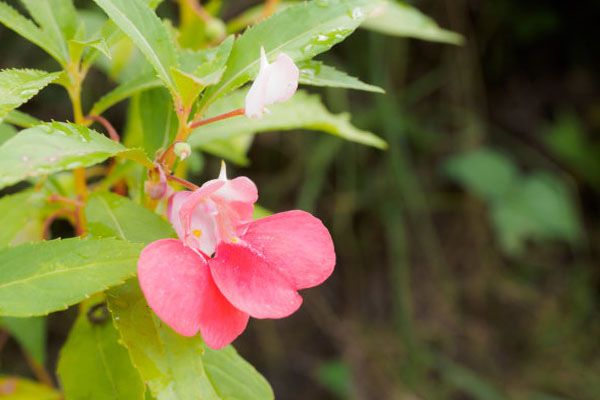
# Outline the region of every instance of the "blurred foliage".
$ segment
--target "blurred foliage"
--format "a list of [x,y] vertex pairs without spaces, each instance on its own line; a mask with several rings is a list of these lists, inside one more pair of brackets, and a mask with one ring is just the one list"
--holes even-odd
[[[266,133],[258,137],[247,158],[249,166],[231,173],[251,176],[261,188],[261,204],[273,212],[296,206],[317,213],[332,229],[338,256],[337,272],[323,288],[306,293],[305,308],[292,318],[276,322],[252,321],[251,332],[236,342],[237,349],[264,373],[281,399],[462,399],[593,400],[600,397],[600,277],[598,266],[600,235],[600,148],[597,133],[600,129],[599,69],[598,2],[531,1],[502,0],[491,2],[471,0],[437,2],[425,0],[414,3],[445,27],[466,36],[464,47],[456,48],[362,32],[352,37],[324,59],[328,65],[343,65],[350,74],[385,89],[388,95],[322,89],[331,111],[353,110],[357,127],[380,135],[390,144],[387,151],[366,148],[331,137]],[[0,28],[6,67],[36,66],[50,71],[41,52]],[[51,86],[23,108],[34,115],[61,120],[69,115],[66,95]],[[49,318],[50,365],[54,365],[58,347],[64,343],[73,315],[61,314]],[[15,342],[9,339],[2,353],[2,374],[27,373]],[[198,163],[197,182],[207,179],[217,172],[219,159],[208,156]],[[88,90],[98,98],[110,83],[95,71]],[[106,114],[117,127],[125,126],[125,108],[119,104]],[[233,16],[250,1],[225,2],[224,14]],[[14,383],[3,377],[0,391]],[[0,125],[0,137],[12,134]],[[172,12],[166,3],[158,11]]]

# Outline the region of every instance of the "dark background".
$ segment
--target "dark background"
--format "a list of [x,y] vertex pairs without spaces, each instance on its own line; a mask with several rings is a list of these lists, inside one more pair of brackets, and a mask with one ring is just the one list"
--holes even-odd
[[[304,307],[287,320],[251,321],[249,329],[235,344],[239,351],[269,379],[279,399],[522,399],[543,400],[600,398],[599,239],[600,148],[596,134],[600,128],[599,67],[600,1],[445,0],[413,2],[446,28],[462,33],[467,41],[460,47],[387,37],[360,30],[323,58],[368,82],[384,86],[386,95],[330,90],[321,91],[332,111],[351,110],[354,124],[385,137],[391,148],[382,152],[313,132],[259,135],[250,153],[251,167],[232,169],[232,173],[250,176],[260,188],[260,204],[276,212],[298,207],[316,213],[332,231],[338,258],[335,274],[321,287],[304,291]],[[458,154],[483,147],[503,153],[524,177],[536,170],[552,175],[568,190],[568,205],[575,210],[580,234],[576,240],[549,235],[519,237],[519,252],[502,248],[490,201],[445,172],[446,163]],[[42,52],[1,27],[2,67],[30,66],[51,70],[55,67]],[[67,96],[59,87],[49,87],[23,109],[43,119],[70,119]],[[51,317],[49,342],[54,356],[66,337],[72,315],[63,313]],[[15,343],[9,340],[2,352],[2,372],[27,371]],[[107,90],[108,80],[98,71],[89,76],[86,102],[90,103]],[[207,156],[205,172],[193,180],[199,183],[215,175],[220,161]],[[106,114],[117,127],[123,127],[124,105]],[[234,1],[224,13],[231,16],[248,2]],[[561,216],[549,211],[542,218],[550,223]],[[496,172],[492,168],[484,179],[493,186]],[[535,201],[542,210],[546,199],[542,196]],[[171,4],[160,9],[168,15]]]

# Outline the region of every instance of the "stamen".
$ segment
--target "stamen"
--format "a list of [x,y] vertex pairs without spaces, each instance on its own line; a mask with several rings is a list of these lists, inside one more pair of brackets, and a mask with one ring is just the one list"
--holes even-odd
[[192,233],[196,238],[200,238],[202,235],[202,231],[198,229],[196,229],[192,231]]

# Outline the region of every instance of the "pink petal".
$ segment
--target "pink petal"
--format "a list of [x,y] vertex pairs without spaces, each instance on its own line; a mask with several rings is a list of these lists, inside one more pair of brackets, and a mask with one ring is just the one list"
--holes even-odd
[[296,289],[309,288],[320,284],[328,278],[333,272],[336,258],[332,239],[327,229],[319,219],[304,211],[295,210],[276,214],[257,220],[250,224],[243,240],[263,255],[267,262],[275,268],[293,284]]
[[274,103],[287,101],[292,97],[298,88],[299,74],[299,70],[290,57],[283,53],[278,56],[276,61],[270,66],[270,74],[266,91],[265,104],[267,106]]
[[202,289],[207,276],[206,261],[191,250],[185,247],[178,239],[163,239],[153,242],[144,248],[138,260],[138,277],[141,288],[149,305],[159,317],[163,321],[179,334],[186,336],[193,336],[200,330],[200,311],[204,294]]
[[152,243],[143,250],[138,261],[138,276],[142,290],[149,305],[159,317],[163,321],[179,334],[186,336],[193,336],[200,330],[206,344],[213,349],[218,349],[230,344],[246,327],[249,315],[237,309],[223,297],[213,281],[205,259],[175,239],[164,239]]
[[219,243],[215,258],[209,260],[210,270],[214,280],[223,295],[237,308],[256,318],[282,318],[290,315],[300,307],[302,300],[290,282],[271,265],[258,253],[244,243],[235,244],[225,243]]

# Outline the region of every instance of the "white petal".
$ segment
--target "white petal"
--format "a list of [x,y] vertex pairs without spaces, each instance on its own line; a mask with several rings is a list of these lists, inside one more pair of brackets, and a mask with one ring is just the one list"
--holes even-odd
[[267,87],[265,105],[267,106],[274,103],[287,101],[293,96],[297,89],[299,77],[299,70],[290,57],[283,53],[282,52],[274,63],[270,65],[270,74]]

